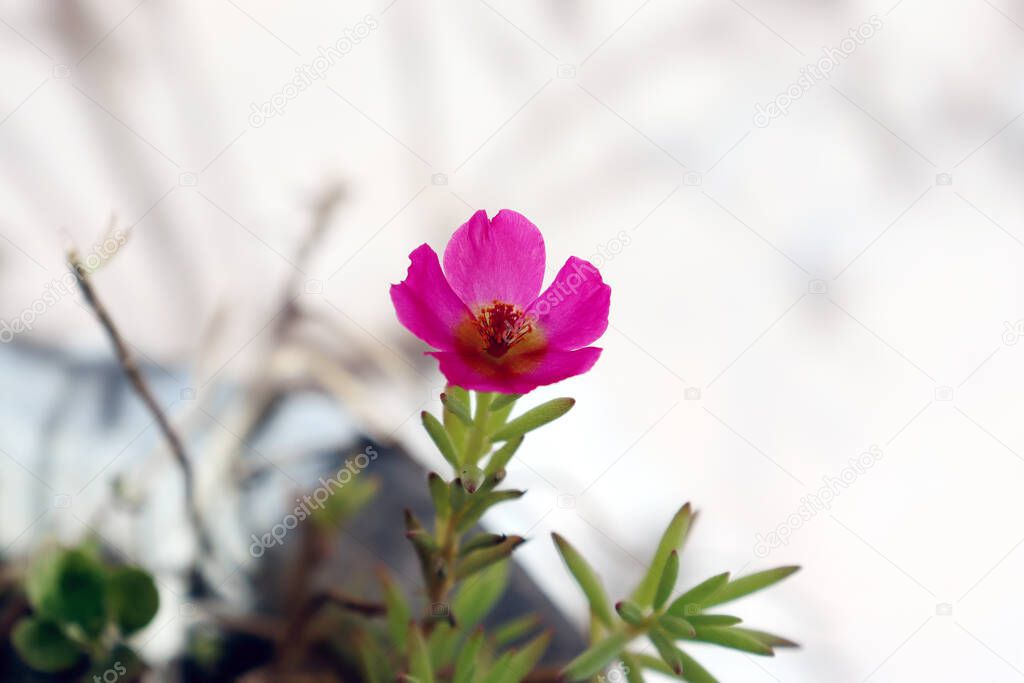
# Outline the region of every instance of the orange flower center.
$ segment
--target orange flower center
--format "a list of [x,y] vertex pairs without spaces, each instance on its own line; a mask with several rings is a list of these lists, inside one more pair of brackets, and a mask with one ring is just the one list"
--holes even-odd
[[492,305],[481,309],[474,320],[474,326],[484,344],[484,350],[493,357],[500,358],[506,354],[511,348],[523,340],[533,329],[532,322],[523,312],[513,305],[495,301]]

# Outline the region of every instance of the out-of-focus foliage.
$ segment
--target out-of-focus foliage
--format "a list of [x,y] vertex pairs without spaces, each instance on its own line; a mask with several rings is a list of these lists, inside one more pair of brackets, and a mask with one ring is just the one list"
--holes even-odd
[[111,565],[103,561],[96,545],[87,543],[75,548],[49,547],[35,557],[25,574],[24,589],[32,612],[13,625],[12,642],[20,657],[32,668],[45,673],[54,673],[76,668],[87,662],[90,670],[107,671],[116,666],[125,670],[120,675],[140,666],[138,659],[124,643],[125,639],[151,622],[159,609],[159,593],[151,575],[139,567]]

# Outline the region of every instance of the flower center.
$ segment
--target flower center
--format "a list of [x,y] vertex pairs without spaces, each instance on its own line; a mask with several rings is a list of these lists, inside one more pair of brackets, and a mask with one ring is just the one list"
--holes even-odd
[[481,309],[474,321],[474,326],[484,343],[484,349],[487,353],[496,358],[502,357],[515,345],[524,339],[533,329],[530,319],[521,311],[513,305],[495,301],[492,305]]

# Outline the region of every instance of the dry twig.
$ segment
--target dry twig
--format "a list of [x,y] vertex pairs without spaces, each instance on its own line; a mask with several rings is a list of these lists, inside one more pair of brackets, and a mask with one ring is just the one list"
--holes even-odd
[[155,420],[166,440],[173,456],[182,471],[187,511],[201,550],[209,551],[212,547],[203,525],[196,500],[193,471],[183,443],[142,375],[134,355],[93,288],[87,267],[82,263],[76,250],[70,249],[67,257],[68,263],[76,278],[81,293],[101,324],[114,348],[117,358],[130,383]]

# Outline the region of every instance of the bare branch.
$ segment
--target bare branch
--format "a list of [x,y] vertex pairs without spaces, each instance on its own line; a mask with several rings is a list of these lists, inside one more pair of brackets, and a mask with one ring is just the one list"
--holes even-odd
[[174,429],[141,373],[137,362],[128,344],[118,330],[104,305],[99,299],[91,283],[89,270],[81,261],[76,249],[70,249],[67,256],[68,264],[75,276],[80,290],[86,302],[90,306],[110,340],[120,365],[132,386],[155,420],[182,472],[187,510],[194,532],[202,550],[207,551],[212,547],[204,528],[196,501],[193,470],[182,440]]

